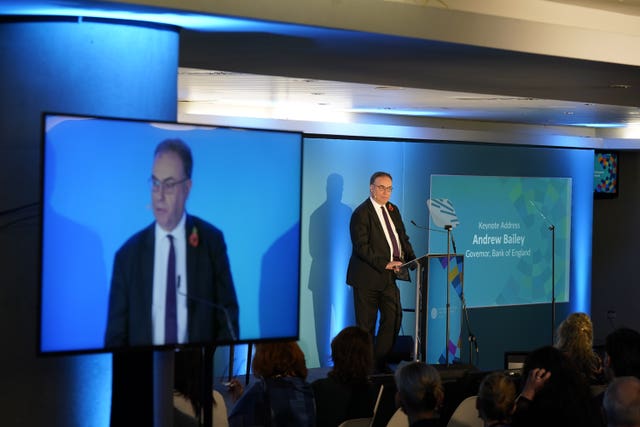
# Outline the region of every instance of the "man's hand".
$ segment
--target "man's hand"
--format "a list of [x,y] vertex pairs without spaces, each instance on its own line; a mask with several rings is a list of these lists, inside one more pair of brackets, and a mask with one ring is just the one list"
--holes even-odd
[[543,368],[535,368],[530,371],[523,389],[521,395],[529,400],[533,400],[537,392],[539,392],[544,386],[547,381],[551,376],[551,372],[547,371]]
[[227,386],[227,390],[231,397],[233,402],[235,402],[240,398],[244,391],[244,389],[241,383],[236,378],[232,378],[229,382],[224,384]]
[[386,266],[385,269],[390,270],[398,271],[399,268],[402,264],[402,262],[398,261],[391,261],[393,262],[389,262]]

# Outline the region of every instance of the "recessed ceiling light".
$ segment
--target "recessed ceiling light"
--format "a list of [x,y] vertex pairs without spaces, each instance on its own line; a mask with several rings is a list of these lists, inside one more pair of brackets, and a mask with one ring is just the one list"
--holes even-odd
[[609,88],[618,89],[630,89],[632,86],[629,84],[611,84],[610,83]]

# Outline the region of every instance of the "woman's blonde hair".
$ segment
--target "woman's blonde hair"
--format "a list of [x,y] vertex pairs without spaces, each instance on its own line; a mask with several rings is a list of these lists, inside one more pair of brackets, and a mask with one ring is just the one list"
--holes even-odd
[[599,371],[601,367],[601,361],[599,357],[593,350],[593,326],[590,318],[586,313],[578,312],[569,315],[558,327],[556,334],[556,343],[555,347],[567,355],[573,362],[580,371],[586,373],[588,376]]

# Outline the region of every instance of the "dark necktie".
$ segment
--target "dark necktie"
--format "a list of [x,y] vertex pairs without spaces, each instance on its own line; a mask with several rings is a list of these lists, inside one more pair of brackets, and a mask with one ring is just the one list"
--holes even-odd
[[170,244],[167,266],[166,294],[165,311],[165,343],[177,343],[177,319],[176,296],[176,260],[172,234],[168,236]]
[[400,251],[399,246],[394,233],[388,215],[384,206],[381,206],[383,216],[389,236],[390,237],[393,249],[393,260],[396,261],[400,260]]

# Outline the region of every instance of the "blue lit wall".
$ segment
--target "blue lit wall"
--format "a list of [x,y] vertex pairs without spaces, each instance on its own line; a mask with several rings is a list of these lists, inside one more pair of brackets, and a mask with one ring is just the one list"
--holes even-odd
[[[302,262],[301,285],[302,289],[301,342],[310,366],[328,365],[329,341],[342,327],[353,324],[352,290],[345,284],[346,268],[351,250],[348,227],[350,215],[354,208],[368,197],[369,176],[376,170],[387,170],[394,177],[392,201],[399,206],[416,255],[427,253],[427,233],[411,224],[411,219],[421,225],[429,224],[425,202],[430,193],[430,174],[461,174],[468,175],[568,177],[572,179],[572,202],[570,303],[557,305],[556,323],[560,322],[568,312],[577,310],[589,312],[590,294],[590,268],[592,208],[593,150],[585,150],[449,143],[369,141],[334,139],[305,138],[303,167]],[[550,342],[550,304],[470,310],[471,328],[483,350],[479,363],[482,368],[497,369],[502,367],[504,350],[533,349]],[[399,282],[403,307],[415,308],[414,283]],[[414,335],[414,313],[405,313],[401,334]],[[467,349],[463,347],[463,362],[467,361]]]
[[[40,198],[40,173],[41,114],[45,111],[110,116],[176,120],[178,34],[175,29],[82,21],[0,23],[0,36],[3,61],[0,67],[0,151],[0,171],[2,182],[11,183],[2,195],[2,210],[39,202]],[[2,305],[2,336],[8,350],[0,353],[1,376],[13,391],[4,394],[0,404],[5,425],[27,425],[108,426],[111,397],[111,354],[48,358],[36,357],[39,279],[38,275],[39,237],[38,214],[34,219],[3,228],[0,237],[0,253],[6,274],[0,290]],[[77,233],[69,232],[68,244],[73,246],[75,237],[83,234],[78,228]]]

